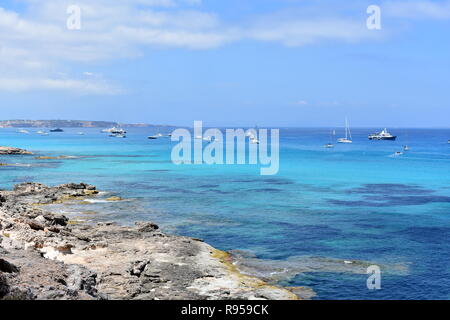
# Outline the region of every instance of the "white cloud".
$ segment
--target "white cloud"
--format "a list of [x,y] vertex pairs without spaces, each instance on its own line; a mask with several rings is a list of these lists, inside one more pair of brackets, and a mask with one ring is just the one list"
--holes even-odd
[[355,21],[344,19],[332,18],[334,19],[311,19],[287,21],[279,20],[257,25],[250,30],[249,37],[257,40],[279,42],[287,46],[301,46],[326,41],[336,41],[352,43],[373,38],[378,35],[368,30],[365,25],[359,21]]
[[[182,48],[193,50],[202,50],[220,47],[232,42],[247,40],[278,43],[290,47],[301,46],[328,41],[336,41],[349,43],[372,39],[376,34],[366,29],[364,19],[349,19],[342,17],[325,17],[318,14],[300,17],[293,15],[271,14],[261,17],[249,17],[246,22],[229,24],[221,20],[217,14],[200,10],[201,0],[78,0],[74,2],[81,7],[81,30],[66,30],[67,7],[75,3],[71,0],[23,0],[27,5],[25,12],[20,14],[0,8],[0,66],[2,70],[0,77],[0,90],[26,90],[37,89],[83,91],[90,93],[114,93],[119,91],[110,88],[101,77],[84,77],[80,80],[64,67],[67,63],[78,65],[82,71],[86,64],[102,63],[119,59],[139,57],[147,47]],[[57,80],[60,72],[69,73],[68,79]]]
[[413,19],[435,19],[439,20],[444,19],[450,19],[450,1],[447,0],[438,2],[437,1],[419,0],[407,1],[398,0],[394,1],[389,1],[384,4],[383,8],[389,16],[397,17]]
[[121,93],[121,90],[114,87],[106,83],[99,82],[68,79],[37,78],[30,78],[22,77],[16,78],[0,77],[0,89],[4,91],[17,92],[33,90],[62,90],[67,91],[67,90],[85,94],[108,95]]

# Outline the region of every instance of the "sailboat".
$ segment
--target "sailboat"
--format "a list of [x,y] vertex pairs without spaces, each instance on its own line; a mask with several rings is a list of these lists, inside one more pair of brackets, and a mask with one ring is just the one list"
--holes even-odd
[[[330,142],[331,143],[328,143],[323,147],[328,148],[334,148],[334,144]],[[334,141],[335,131],[336,130],[332,130],[331,135],[331,141]]]
[[353,143],[350,129],[348,119],[346,118],[345,136],[345,138],[340,138],[338,139],[338,143]]

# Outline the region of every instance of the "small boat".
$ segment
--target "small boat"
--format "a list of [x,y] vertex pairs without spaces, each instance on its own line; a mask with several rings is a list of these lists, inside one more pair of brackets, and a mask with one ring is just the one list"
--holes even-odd
[[211,140],[213,139],[209,136],[205,137],[204,136],[203,140],[209,142],[213,141]]
[[[331,143],[328,143],[323,147],[328,148],[334,148],[334,144],[330,142]],[[333,141],[335,136],[335,130],[332,130],[331,135],[331,141]]]
[[64,132],[64,130],[60,128],[55,128],[57,129],[51,129],[50,132]]
[[261,142],[259,140],[254,137],[253,136],[250,140],[250,143],[253,144],[258,144]]
[[156,135],[152,136],[148,136],[148,140],[149,139],[155,140],[158,139],[158,136]]
[[403,148],[404,151],[409,151],[410,149],[411,148],[407,145],[406,144]]
[[113,134],[117,134],[122,135],[126,134],[126,131],[124,129],[120,128],[113,127],[115,128],[112,128],[110,132]]
[[78,135],[85,135],[85,133],[83,132],[78,132]]
[[396,152],[395,152],[394,156],[399,156],[403,155],[403,152],[398,152],[400,151]]
[[198,135],[194,137],[196,138],[194,139],[201,140],[204,138],[202,136]]
[[113,133],[108,136],[112,137],[121,138],[126,138],[126,135],[125,134]]
[[113,128],[105,129],[101,130],[102,133],[106,133],[119,134],[126,134],[126,131],[124,129],[115,127],[111,127]]
[[16,132],[18,133],[25,134],[29,134],[29,131],[22,129],[21,129]]
[[339,143],[352,143],[352,137],[349,125],[348,119],[346,118],[345,134],[345,138],[340,138],[336,141]]
[[389,133],[386,128],[380,132],[372,134],[371,134],[368,136],[369,140],[389,140],[393,141],[396,140],[397,136],[395,136]]

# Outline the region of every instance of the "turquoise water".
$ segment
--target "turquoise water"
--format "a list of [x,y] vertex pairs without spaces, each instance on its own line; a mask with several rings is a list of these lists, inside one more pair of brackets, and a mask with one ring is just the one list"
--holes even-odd
[[[7,188],[24,181],[34,181],[49,184],[84,181],[129,200],[115,203],[101,202],[93,203],[87,207],[100,213],[94,219],[118,221],[128,225],[137,220],[152,220],[168,231],[200,238],[222,250],[237,250],[261,259],[261,271],[282,266],[290,277],[279,279],[282,284],[311,287],[317,294],[316,299],[450,299],[450,147],[450,130],[403,129],[391,130],[400,137],[397,142],[369,141],[366,136],[375,129],[353,129],[354,143],[350,145],[338,145],[333,149],[322,148],[329,139],[329,129],[280,129],[280,170],[277,176],[259,176],[259,166],[238,165],[230,166],[177,166],[171,163],[170,154],[173,144],[169,139],[147,140],[146,136],[157,133],[151,129],[130,129],[126,139],[111,138],[95,129],[83,129],[86,135],[77,135],[78,129],[68,129],[63,133],[54,133],[48,136],[16,133],[14,129],[0,129],[0,144],[25,148],[46,156],[70,155],[83,157],[76,159],[52,160],[38,160],[31,156],[0,157],[0,162],[20,164],[13,167],[0,167],[1,188]],[[382,289],[373,291],[366,288],[367,275],[322,265],[311,265],[316,258],[364,261],[382,268]],[[412,149],[399,157],[391,156],[407,143]],[[309,262],[311,268],[296,275],[296,268]]]

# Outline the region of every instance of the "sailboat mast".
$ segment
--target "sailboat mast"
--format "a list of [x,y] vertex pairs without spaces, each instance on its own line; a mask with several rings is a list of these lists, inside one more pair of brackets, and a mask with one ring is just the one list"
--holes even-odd
[[348,119],[346,116],[345,127],[345,138],[347,141],[348,137],[348,127],[349,129],[348,123]]

